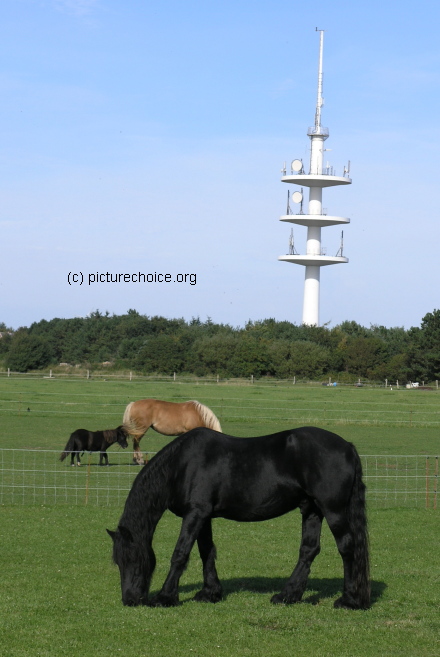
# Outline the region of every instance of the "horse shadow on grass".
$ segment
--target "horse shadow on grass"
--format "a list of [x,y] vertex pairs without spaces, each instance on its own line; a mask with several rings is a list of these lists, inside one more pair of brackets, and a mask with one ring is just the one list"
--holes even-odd
[[[223,591],[223,600],[226,600],[229,596],[243,591],[271,596],[279,592],[283,587],[287,578],[280,578],[255,577],[247,578],[239,578],[221,579]],[[343,578],[314,578],[309,578],[307,587],[300,604],[306,604],[317,605],[322,601],[326,599],[335,598],[342,594],[343,584]],[[387,587],[386,582],[375,580],[371,580],[371,605],[375,604],[383,595]],[[184,584],[179,587],[179,593],[193,597],[203,586],[202,581],[197,584]]]

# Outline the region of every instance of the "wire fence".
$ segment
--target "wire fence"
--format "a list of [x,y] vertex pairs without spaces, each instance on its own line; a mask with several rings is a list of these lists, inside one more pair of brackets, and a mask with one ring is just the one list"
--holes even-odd
[[363,467],[364,480],[367,486],[367,498],[370,506],[400,506],[432,508],[437,509],[439,462],[439,456],[387,455],[361,455]]
[[[408,397],[406,391],[388,402],[362,398],[354,401],[345,399],[343,404],[337,399],[324,400],[320,397],[305,396],[301,398],[280,395],[275,399],[263,396],[258,399],[244,396],[235,396],[229,389],[220,395],[203,390],[203,403],[207,403],[222,423],[227,422],[268,421],[285,422],[289,425],[328,423],[343,425],[363,425],[407,427],[440,427],[440,405],[437,395],[431,398],[421,397],[419,392],[417,397]],[[108,418],[114,417],[116,423],[121,420],[127,401],[121,402],[121,393],[94,394],[89,391],[68,393],[64,390],[60,391],[39,392],[37,396],[17,391],[1,390],[0,395],[0,416],[4,414],[22,416],[29,412],[38,417],[85,417],[91,413],[95,417],[104,416]],[[181,395],[166,395],[168,401],[182,401]]]
[[212,384],[223,385],[250,386],[257,385],[273,388],[290,387],[297,384],[311,387],[330,386],[350,387],[385,388],[403,389],[415,387],[419,388],[439,391],[439,380],[416,383],[396,380],[389,378],[378,380],[361,379],[354,375],[348,380],[336,380],[330,376],[323,376],[321,380],[311,380],[306,377],[293,375],[286,379],[282,379],[268,376],[260,377],[252,375],[243,377],[200,376],[174,373],[170,375],[152,374],[141,374],[130,371],[124,371],[102,368],[95,370],[83,368],[78,369],[74,366],[68,366],[64,368],[57,367],[49,370],[28,372],[16,372],[9,369],[0,371],[0,379],[29,380],[49,379],[55,381],[76,381],[84,379],[98,381],[120,381],[165,383],[169,382],[202,385]]
[[[99,466],[99,453],[84,454],[81,467],[70,466],[70,457],[63,462],[59,461],[60,451],[46,450],[0,449],[0,504],[50,505],[55,504],[107,506],[112,505],[123,505],[139,468],[131,462],[132,452],[108,451],[110,466]],[[362,460],[369,507],[415,507],[437,509],[439,456],[363,455]],[[151,457],[155,453],[149,452],[146,457]]]

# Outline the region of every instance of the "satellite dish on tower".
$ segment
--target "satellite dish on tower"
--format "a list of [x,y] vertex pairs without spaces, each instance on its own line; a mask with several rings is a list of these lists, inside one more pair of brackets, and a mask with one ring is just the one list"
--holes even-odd
[[293,192],[291,197],[294,203],[301,203],[303,199],[303,195],[300,191],[297,191]]
[[301,172],[303,168],[303,164],[301,160],[297,159],[296,159],[292,161],[291,166],[292,171],[297,172]]

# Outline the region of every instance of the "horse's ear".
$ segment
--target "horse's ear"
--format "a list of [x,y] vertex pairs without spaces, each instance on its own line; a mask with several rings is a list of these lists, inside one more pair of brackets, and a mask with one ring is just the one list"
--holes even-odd
[[115,540],[115,538],[116,532],[106,529],[107,532],[113,541]]
[[133,542],[133,537],[130,531],[130,530],[123,526],[119,525],[118,530],[123,539],[129,542]]

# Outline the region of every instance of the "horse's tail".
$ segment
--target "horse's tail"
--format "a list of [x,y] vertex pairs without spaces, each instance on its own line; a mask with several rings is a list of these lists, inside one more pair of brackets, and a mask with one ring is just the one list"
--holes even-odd
[[367,609],[370,605],[370,593],[369,552],[369,545],[367,519],[366,512],[366,487],[362,479],[362,464],[357,450],[353,447],[355,458],[355,475],[352,492],[348,507],[348,516],[350,527],[354,540],[354,549],[353,578],[359,597],[360,608]]
[[60,461],[63,461],[73,450],[75,446],[75,435],[76,434],[72,433],[63,451],[60,456]]
[[132,415],[132,407],[135,402],[130,402],[127,406],[124,412],[122,425],[123,429],[127,436],[132,436],[136,438],[142,437],[145,432],[145,428],[140,427]]
[[219,432],[223,432],[222,431],[220,423],[218,419],[211,409],[197,401],[193,400],[192,402],[196,408],[204,424],[202,425]]

